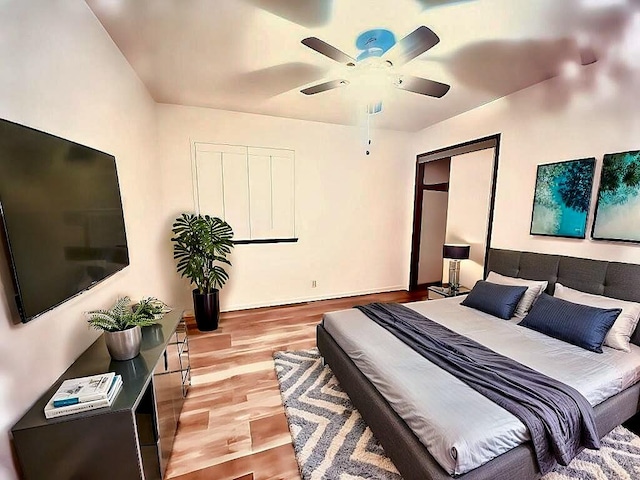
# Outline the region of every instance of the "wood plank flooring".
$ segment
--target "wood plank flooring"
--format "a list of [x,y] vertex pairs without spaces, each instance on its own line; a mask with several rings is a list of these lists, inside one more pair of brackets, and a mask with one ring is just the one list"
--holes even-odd
[[192,384],[183,407],[172,453],[167,470],[167,478],[183,480],[293,480],[300,479],[274,368],[273,351],[307,349],[315,346],[315,328],[325,312],[349,308],[355,305],[377,301],[388,302],[403,302],[427,299],[426,291],[414,292],[393,292],[283,306],[222,313],[219,329],[214,332],[199,332],[192,318],[187,319],[192,371]]

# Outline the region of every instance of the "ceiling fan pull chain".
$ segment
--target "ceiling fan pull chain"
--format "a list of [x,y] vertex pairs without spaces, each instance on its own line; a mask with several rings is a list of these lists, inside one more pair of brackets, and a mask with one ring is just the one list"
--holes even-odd
[[369,127],[371,120],[371,115],[367,108],[367,148],[366,152],[368,156],[369,154],[369,145],[371,145],[371,138],[370,129],[369,131],[370,125]]
[[371,115],[370,111],[368,106],[367,108],[367,136],[366,141],[367,139],[366,155],[369,155],[370,153],[371,138],[370,131],[370,121],[372,113]]

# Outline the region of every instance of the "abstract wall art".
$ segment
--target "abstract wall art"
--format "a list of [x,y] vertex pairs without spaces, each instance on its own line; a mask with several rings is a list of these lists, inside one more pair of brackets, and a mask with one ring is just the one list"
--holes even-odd
[[595,162],[595,157],[577,160],[538,165],[530,233],[534,235],[540,235],[577,238],[585,238],[585,234],[593,181]]
[[608,240],[634,242],[640,242],[640,151],[629,151],[620,153],[608,154],[604,156],[594,222],[592,232],[592,238],[598,240]]

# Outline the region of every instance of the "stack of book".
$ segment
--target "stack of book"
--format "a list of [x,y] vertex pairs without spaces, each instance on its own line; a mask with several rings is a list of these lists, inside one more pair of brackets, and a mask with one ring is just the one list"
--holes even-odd
[[61,385],[45,407],[44,414],[47,419],[94,409],[111,406],[115,398],[122,386],[122,377],[112,372],[108,373],[65,380]]

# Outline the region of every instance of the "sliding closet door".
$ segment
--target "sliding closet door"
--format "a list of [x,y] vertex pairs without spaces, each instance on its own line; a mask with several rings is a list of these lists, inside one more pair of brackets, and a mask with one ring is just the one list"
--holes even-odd
[[420,245],[420,253],[418,269],[418,285],[433,284],[438,284],[442,283],[443,245],[445,241],[447,222],[450,159],[442,159],[425,163],[422,190],[422,215]]
[[[471,287],[477,279],[483,278],[483,269],[491,242],[493,212],[500,146],[500,133],[428,152],[417,155],[413,228],[409,285],[411,290],[423,288],[428,284],[436,283],[448,277],[448,263],[442,260],[442,247],[444,243],[456,243],[471,244],[470,259],[461,262],[461,284]],[[445,234],[442,238],[442,206],[445,202],[443,192],[447,193]],[[440,263],[440,271],[437,275],[433,270],[437,258]]]
[[[492,148],[451,157],[448,211],[446,229],[446,242],[451,243],[462,243],[470,245],[470,258],[461,262],[460,283],[465,286],[471,288],[477,280],[483,279],[485,254],[490,204],[494,154],[495,149]],[[444,262],[443,270],[448,273],[448,262]]]
[[418,284],[422,285],[427,284],[436,284],[442,282],[442,268],[443,262],[442,249],[445,239],[447,220],[448,192],[425,190],[423,193],[423,209],[420,256],[418,278]]

